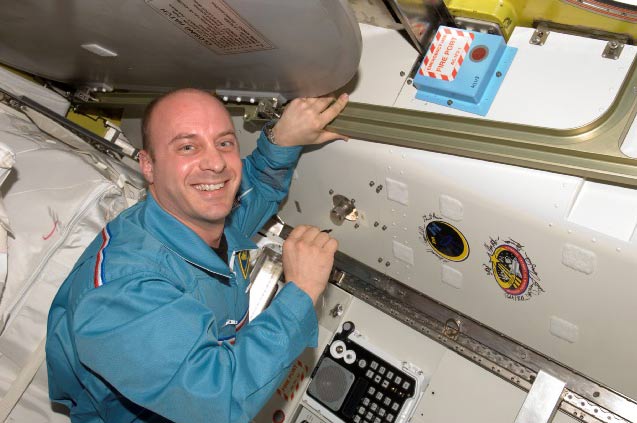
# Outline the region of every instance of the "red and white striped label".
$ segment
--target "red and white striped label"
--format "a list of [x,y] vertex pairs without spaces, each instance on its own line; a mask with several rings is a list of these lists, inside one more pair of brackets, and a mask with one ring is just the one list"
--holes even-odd
[[448,81],[454,80],[461,66],[475,36],[472,32],[444,27],[440,27],[427,53],[419,70],[421,75],[443,80]]

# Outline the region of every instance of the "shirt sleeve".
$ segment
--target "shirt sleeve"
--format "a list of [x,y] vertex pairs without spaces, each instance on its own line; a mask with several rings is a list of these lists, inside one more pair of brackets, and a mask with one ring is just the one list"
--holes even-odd
[[278,386],[294,359],[308,346],[315,346],[318,334],[316,317],[310,298],[292,283],[287,284],[268,308],[239,332],[234,345],[217,340],[215,315],[210,309],[166,280],[150,274],[133,280],[114,281],[90,292],[78,303],[72,320],[78,356],[81,363],[131,401],[174,422],[194,423],[214,421],[220,423],[246,422],[254,417]]
[[294,169],[302,150],[301,146],[288,147],[275,145],[269,142],[262,131],[257,141],[257,147],[252,153],[244,159],[242,179],[239,197],[240,204],[232,213],[229,218],[229,222],[240,230],[246,237],[252,237],[278,209],[280,202],[287,196]]

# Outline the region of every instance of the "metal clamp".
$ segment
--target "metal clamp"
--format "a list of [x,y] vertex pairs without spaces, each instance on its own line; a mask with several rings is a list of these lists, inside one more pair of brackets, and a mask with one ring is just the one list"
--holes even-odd
[[603,59],[604,58],[616,60],[619,58],[624,47],[624,43],[615,40],[608,41],[602,54]]

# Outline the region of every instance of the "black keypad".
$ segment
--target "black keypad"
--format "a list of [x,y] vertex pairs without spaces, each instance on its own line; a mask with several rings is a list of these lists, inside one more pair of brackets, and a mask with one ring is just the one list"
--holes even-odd
[[[414,397],[415,380],[409,375],[385,361],[381,358],[347,338],[342,340],[346,343],[346,348],[355,352],[358,360],[351,364],[345,363],[343,359],[333,359],[340,365],[344,367],[355,375],[355,381],[340,409],[334,413],[344,421],[350,423],[394,423],[406,400]],[[313,396],[316,400],[321,401]]]

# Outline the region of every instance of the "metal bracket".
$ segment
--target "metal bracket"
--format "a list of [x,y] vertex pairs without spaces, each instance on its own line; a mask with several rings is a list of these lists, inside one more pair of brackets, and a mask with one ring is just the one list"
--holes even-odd
[[604,58],[616,60],[619,58],[624,47],[624,43],[615,40],[608,41],[602,54],[603,59]]
[[458,319],[448,319],[445,324],[445,326],[443,330],[443,334],[449,338],[453,340],[457,340],[459,335],[461,331],[461,321]]
[[343,195],[337,194],[333,196],[333,207],[330,213],[330,217],[333,223],[337,225],[341,225],[344,221],[344,220],[355,221],[358,219],[358,212],[354,205],[354,201],[349,199]]
[[540,370],[516,418],[515,423],[547,423],[551,422],[559,406],[566,383],[559,379],[541,370]]
[[535,31],[532,36],[529,42],[531,44],[540,46],[544,45],[547,39],[550,32],[548,28],[545,24],[540,24]]
[[469,18],[465,17],[454,17],[454,20],[457,26],[462,29],[495,35],[503,35],[500,27],[497,23],[476,19]]
[[85,86],[79,88],[73,92],[73,100],[87,103],[94,102],[98,102],[97,98],[93,97],[92,94],[96,91],[89,86]]

